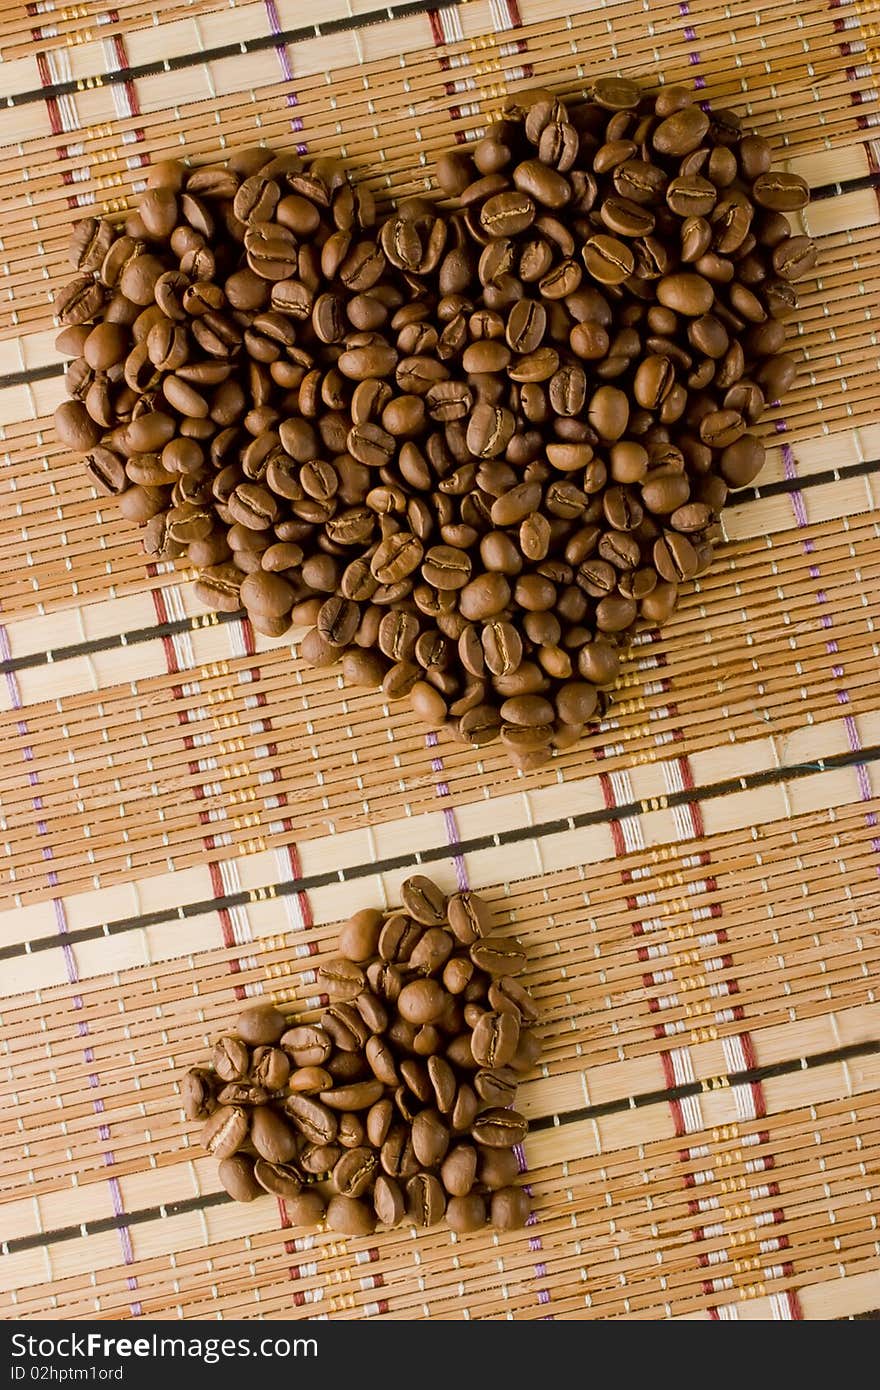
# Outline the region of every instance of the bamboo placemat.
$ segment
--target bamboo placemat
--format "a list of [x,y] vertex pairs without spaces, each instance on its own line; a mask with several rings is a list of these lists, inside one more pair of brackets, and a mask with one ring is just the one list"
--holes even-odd
[[[607,0],[572,15],[565,0],[478,0],[446,7],[325,0],[316,12],[296,0],[166,0],[149,13],[133,0],[4,5],[0,26],[0,271],[1,556],[0,818],[3,1102],[0,1127],[3,1196],[0,1313],[7,1318],[835,1318],[880,1307],[875,1181],[880,1160],[880,833],[878,655],[880,528],[878,93],[880,8],[869,0],[752,6]],[[782,413],[769,421],[769,468],[726,516],[727,546],[662,635],[647,633],[630,654],[610,717],[581,747],[523,778],[499,756],[427,737],[405,713],[300,666],[296,640],[266,641],[241,621],[198,612],[180,572],[150,564],[52,436],[49,416],[63,393],[51,315],[70,223],[90,210],[119,211],[151,161],[186,150],[200,160],[246,142],[345,152],[381,196],[426,186],[435,154],[489,122],[506,91],[545,82],[576,95],[602,70],[688,81],[742,111],[815,191],[803,224],[821,243],[821,270],[795,324],[806,365]],[[394,900],[402,877],[420,862],[447,887],[466,882],[486,893],[529,948],[528,981],[543,1006],[544,1065],[522,1094],[533,1126],[525,1151],[536,1216],[526,1232],[463,1238],[404,1230],[363,1240],[291,1232],[282,1203],[230,1204],[180,1115],[174,1082],[248,996],[317,1005],[315,970],[350,907]]]

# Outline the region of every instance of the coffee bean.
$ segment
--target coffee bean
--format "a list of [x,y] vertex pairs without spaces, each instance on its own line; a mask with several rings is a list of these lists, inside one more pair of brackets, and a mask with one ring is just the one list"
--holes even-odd
[[376,1222],[372,1208],[362,1201],[343,1195],[333,1195],[328,1203],[325,1218],[328,1228],[342,1234],[355,1236],[368,1235],[374,1231]]
[[355,1000],[364,990],[366,983],[365,973],[355,962],[342,958],[322,965],[317,972],[317,980],[323,990],[329,994],[331,998],[348,1002]]
[[509,1186],[493,1191],[490,1206],[490,1217],[492,1225],[499,1231],[518,1229],[527,1223],[531,1210],[531,1204],[523,1188],[516,1186]]
[[481,1067],[495,1068],[507,1066],[515,1054],[519,1038],[519,1025],[512,1012],[493,1013],[488,1011],[480,1018],[473,1031],[471,1046],[474,1058]]
[[536,214],[536,206],[532,198],[525,192],[505,191],[490,197],[483,203],[479,215],[479,223],[484,233],[492,238],[511,236],[526,230],[534,221]]
[[527,1131],[527,1123],[523,1116],[513,1109],[505,1109],[494,1107],[486,1110],[476,1117],[471,1126],[471,1132],[474,1139],[486,1148],[503,1149],[522,1143]]
[[306,1096],[293,1093],[287,1096],[284,1105],[285,1112],[305,1137],[315,1144],[325,1144],[333,1142],[338,1130],[338,1118],[335,1112],[322,1103]]
[[515,187],[545,207],[556,209],[563,207],[570,200],[572,193],[571,186],[562,174],[540,159],[527,159],[518,164],[513,170],[512,176]]
[[657,288],[657,298],[662,305],[684,315],[696,317],[706,314],[712,306],[714,295],[711,284],[700,275],[689,272],[680,272],[661,279]]
[[114,240],[114,231],[110,223],[93,217],[88,217],[77,223],[71,236],[69,247],[69,258],[74,267],[83,272],[98,271]]
[[485,901],[472,892],[464,891],[455,894],[450,897],[447,908],[449,925],[457,940],[466,945],[470,945],[487,935],[493,930],[493,920],[491,910]]
[[612,76],[598,78],[593,82],[591,92],[592,98],[599,106],[612,111],[617,111],[634,109],[640,101],[642,94],[637,84],[627,79]]
[[270,1046],[259,1046],[254,1049],[251,1064],[251,1074],[254,1082],[271,1091],[280,1090],[288,1080],[290,1072],[290,1064],[287,1056],[281,1048]]
[[635,398],[639,404],[650,410],[656,410],[668,396],[675,382],[675,366],[668,356],[653,354],[642,359],[636,371],[633,386]]
[[482,1196],[476,1193],[452,1196],[448,1202],[445,1217],[450,1230],[458,1234],[465,1234],[482,1229],[486,1222],[486,1204]]
[[380,1223],[388,1227],[395,1227],[402,1221],[406,1211],[406,1205],[403,1194],[397,1182],[384,1173],[380,1173],[376,1179],[373,1195],[374,1210]]
[[397,1001],[397,1007],[402,1017],[410,1022],[418,1024],[431,1023],[442,1017],[446,1007],[447,997],[439,983],[431,979],[420,979],[409,983],[404,986]]
[[782,172],[761,172],[754,181],[752,188],[752,196],[758,205],[773,211],[788,212],[797,211],[805,207],[809,200],[809,189],[804,179],[798,175]]
[[418,1173],[409,1179],[406,1185],[406,1212],[417,1226],[430,1227],[442,1220],[446,1210],[446,1196],[438,1179],[430,1173]]
[[431,880],[422,875],[416,875],[405,880],[401,887],[401,896],[403,904],[410,916],[418,922],[428,926],[438,926],[446,923],[446,897]]
[[[124,491],[128,485],[127,470],[120,456],[109,449],[97,445],[86,453],[84,464],[89,476],[104,493],[117,495]],[[132,481],[137,482],[141,479],[133,478]]]
[[297,1137],[295,1131],[280,1114],[268,1107],[260,1107],[254,1111],[251,1121],[250,1132],[250,1139],[257,1152],[261,1157],[274,1164],[285,1164],[296,1156],[298,1149]]
[[216,1107],[211,1073],[199,1068],[192,1068],[183,1077],[180,1084],[181,1101],[186,1118],[192,1120],[206,1120]]
[[519,943],[511,939],[494,936],[491,940],[479,940],[470,946],[470,958],[477,967],[492,977],[518,974],[525,968],[526,960],[525,953]]
[[216,1043],[212,1056],[212,1064],[218,1076],[225,1081],[233,1081],[242,1079],[247,1075],[250,1068],[250,1053],[248,1048],[239,1037],[223,1037]]
[[478,1151],[477,1181],[491,1192],[513,1185],[519,1175],[519,1166],[513,1149],[481,1147]]
[[804,236],[792,236],[773,249],[772,257],[773,270],[785,280],[794,281],[802,279],[814,269],[818,259],[818,250],[816,244],[811,238]]
[[474,622],[493,618],[506,608],[510,600],[511,592],[509,584],[502,574],[494,572],[486,572],[471,580],[459,593],[459,610],[466,620]]
[[424,579],[435,588],[445,591],[454,591],[463,588],[469,580],[472,569],[471,557],[463,550],[456,547],[442,545],[430,548],[425,554],[421,572]]
[[633,253],[627,244],[616,238],[600,233],[589,238],[584,246],[582,255],[588,273],[601,284],[618,285],[634,272],[635,262]]
[[261,1195],[265,1189],[256,1177],[254,1160],[242,1154],[222,1159],[218,1166],[218,1176],[224,1189],[235,1201],[248,1202]]
[[199,1137],[203,1147],[216,1158],[221,1159],[232,1157],[247,1139],[250,1127],[250,1121],[247,1113],[243,1108],[236,1106],[220,1106],[208,1119]]
[[[254,1164],[254,1176],[261,1189],[284,1199],[299,1198],[303,1185],[302,1175],[294,1165],[273,1163],[263,1158],[257,1158]],[[318,1222],[323,1216],[324,1204],[317,1194],[302,1194],[304,1198],[314,1196],[320,1203],[320,1210],[314,1218],[309,1217],[297,1224],[312,1224],[313,1220]]]
[[320,1066],[330,1057],[332,1049],[331,1040],[325,1031],[318,1025],[297,1025],[284,1032],[280,1040],[281,1045],[290,1055],[298,1067],[309,1066]]
[[62,443],[77,452],[90,455],[101,439],[102,430],[90,417],[85,407],[79,401],[69,400],[61,403],[56,409],[54,415],[55,431]]
[[664,155],[682,156],[687,154],[698,147],[709,129],[711,118],[697,105],[688,105],[663,119],[653,131],[652,142],[654,149]]

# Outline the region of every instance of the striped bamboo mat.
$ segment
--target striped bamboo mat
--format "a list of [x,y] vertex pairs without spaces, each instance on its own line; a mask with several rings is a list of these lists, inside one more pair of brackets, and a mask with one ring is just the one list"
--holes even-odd
[[[877,629],[880,617],[880,418],[878,414],[880,7],[872,0],[728,7],[709,0],[605,0],[573,14],[566,0],[475,0],[442,8],[345,0],[291,0],[40,3],[7,2],[0,17],[0,463],[0,659],[0,988],[2,1031],[0,1315],[6,1318],[834,1318],[880,1307],[875,1183],[880,1159],[880,768]],[[187,151],[200,160],[255,141],[315,153],[343,149],[381,195],[427,187],[436,153],[491,120],[507,90],[549,83],[572,95],[607,70],[692,83],[743,112],[815,191],[803,224],[821,243],[821,274],[795,325],[805,366],[783,412],[769,422],[769,467],[726,516],[727,546],[661,636],[649,632],[629,654],[615,705],[592,739],[534,774],[516,775],[501,755],[428,738],[408,715],[300,665],[296,641],[262,639],[245,622],[200,613],[181,572],[151,564],[53,437],[49,419],[64,390],[51,319],[71,221],[91,210],[119,211],[152,160]],[[315,969],[353,906],[395,901],[400,881],[420,862],[443,884],[468,883],[486,894],[529,948],[528,982],[543,1007],[544,1065],[522,1094],[533,1127],[525,1149],[536,1217],[526,1232],[466,1237],[405,1230],[361,1240],[293,1232],[272,1198],[239,1208],[226,1199],[179,1110],[175,1080],[248,996],[316,1006]]]

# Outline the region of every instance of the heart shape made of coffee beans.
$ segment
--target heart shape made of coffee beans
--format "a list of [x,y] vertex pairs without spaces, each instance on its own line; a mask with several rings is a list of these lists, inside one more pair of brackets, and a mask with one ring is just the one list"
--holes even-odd
[[184,559],[199,571],[196,592],[208,606],[232,612],[244,607],[257,631],[273,636],[306,625],[300,652],[315,667],[341,661],[344,678],[408,700],[425,723],[477,746],[500,738],[516,767],[529,770],[578,741],[618,677],[620,650],[642,625],[666,621],[682,587],[709,566],[727,493],[754,482],[765,455],[754,425],[797,375],[783,324],[799,304],[793,283],[813,271],[817,249],[788,219],[809,201],[802,178],[772,169],[769,144],[687,88],[667,85],[651,96],[626,78],[594,81],[588,100],[569,105],[544,89],[514,98],[480,139],[440,157],[436,178],[447,199],[406,198],[379,224],[372,194],[336,160],[247,149],[214,166],[157,163],[124,227],[89,218],[75,227],[71,254],[79,274],[58,296],[59,348],[73,357],[55,428],[128,521],[142,524],[147,553]]

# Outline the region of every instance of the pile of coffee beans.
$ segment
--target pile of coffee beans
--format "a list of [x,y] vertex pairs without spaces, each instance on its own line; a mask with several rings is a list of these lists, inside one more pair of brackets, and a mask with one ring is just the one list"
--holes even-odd
[[441,157],[436,176],[448,202],[409,198],[379,225],[370,191],[350,180],[340,160],[249,149],[211,167],[157,164],[124,227],[89,218],[74,231],[75,280],[59,295],[60,349],[74,357],[55,424],[62,442],[84,453],[90,476],[143,531],[148,553],[185,559],[198,570],[197,592],[215,609],[247,611],[257,630],[274,636],[304,624],[303,658],[319,667],[341,660],[345,680],[380,687],[389,700],[408,698],[421,719],[477,746],[500,738],[517,767],[532,768],[578,740],[618,675],[620,649],[642,624],[667,620],[684,585],[708,567],[727,494],[754,481],[765,456],[755,425],[796,376],[797,359],[785,350],[785,321],[798,307],[793,283],[812,272],[817,247],[788,222],[809,200],[803,178],[771,169],[770,148],[729,110],[711,110],[690,87],[666,86],[650,96],[628,79],[596,79],[588,101],[568,106],[544,89],[516,99],[480,140]]
[[482,1229],[489,1222],[500,1231],[523,1226],[530,1210],[514,1150],[525,1138],[528,1123],[513,1107],[518,1080],[538,1062],[535,1003],[517,978],[525,966],[525,952],[515,939],[494,935],[491,908],[472,891],[447,896],[426,876],[414,876],[402,886],[402,908],[389,912],[360,910],[341,929],[338,958],[320,968],[319,986],[331,1000],[316,1022],[291,1022],[271,1004],[253,1006],[241,1014],[233,1030],[216,1039],[210,1069],[194,1068],[182,1079],[182,1099],[187,1118],[204,1120],[201,1144],[219,1160],[220,1183],[235,1200],[248,1201],[266,1192],[285,1198],[290,1221],[359,1236],[407,1222],[428,1228],[444,1220],[456,1234]]

